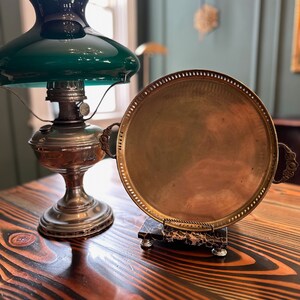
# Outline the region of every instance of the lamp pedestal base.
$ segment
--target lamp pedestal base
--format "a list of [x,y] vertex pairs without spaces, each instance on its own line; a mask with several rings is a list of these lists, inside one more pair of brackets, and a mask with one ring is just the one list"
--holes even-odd
[[82,190],[82,195],[80,198],[76,197],[76,202],[82,204],[76,205],[64,205],[71,202],[66,200],[67,196],[58,201],[59,202],[46,211],[40,219],[38,230],[43,236],[56,239],[65,239],[90,236],[95,235],[105,230],[112,225],[114,220],[112,210],[108,205],[89,196]]

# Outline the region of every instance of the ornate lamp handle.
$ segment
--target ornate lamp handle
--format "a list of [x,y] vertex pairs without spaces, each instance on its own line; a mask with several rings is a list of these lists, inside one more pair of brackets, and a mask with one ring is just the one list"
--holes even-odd
[[293,177],[299,165],[297,161],[296,160],[296,154],[286,145],[282,143],[278,143],[278,146],[283,148],[285,152],[285,159],[286,167],[283,171],[281,179],[277,180],[274,177],[273,183],[277,184],[285,182],[289,179]]
[[116,159],[116,154],[112,154],[110,150],[110,146],[109,143],[110,137],[112,130],[113,127],[116,126],[120,127],[120,123],[113,123],[105,129],[99,139],[101,145],[101,149],[110,157],[114,159]]

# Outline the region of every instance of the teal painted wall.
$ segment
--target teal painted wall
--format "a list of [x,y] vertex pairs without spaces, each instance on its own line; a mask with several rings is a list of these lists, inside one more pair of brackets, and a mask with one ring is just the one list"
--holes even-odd
[[[41,176],[43,172],[39,166],[33,152],[27,143],[32,133],[32,129],[28,126],[29,114],[23,105],[10,93],[0,88],[0,111],[1,115],[0,120],[0,189],[6,188],[32,180]],[[12,0],[8,1],[0,1],[0,46],[21,34],[21,29],[19,8],[19,4],[18,0]],[[24,100],[28,100],[28,94],[26,89],[18,89],[17,92]]]
[[[154,41],[167,45],[169,53],[166,57],[152,57],[151,79],[153,80],[165,74],[180,70],[192,68],[202,68],[211,69],[226,73],[242,81],[257,93],[262,99],[273,116],[285,118],[294,117],[300,118],[300,74],[290,73],[290,68],[294,15],[294,0],[205,0],[214,5],[220,10],[220,27],[215,31],[207,35],[203,41],[199,40],[198,32],[193,27],[194,14],[199,7],[201,0],[137,0],[139,9],[138,22],[139,42]],[[0,189],[5,188],[26,182],[47,174],[44,169],[40,168],[32,151],[27,142],[33,132],[28,125],[29,113],[20,102],[7,92],[0,89]],[[21,29],[19,7],[19,0],[0,1],[0,46],[21,34]],[[23,98],[28,99],[27,90],[17,90]]]
[[168,55],[164,57],[154,56],[151,61],[151,81],[165,74],[181,70],[194,68],[216,70],[230,75],[243,82],[258,94],[274,117],[291,118],[295,117],[300,118],[300,74],[291,73],[290,68],[295,4],[294,0],[209,0],[205,1],[217,7],[220,13],[219,27],[200,41],[198,32],[194,28],[194,14],[204,1],[192,0],[185,1],[181,0],[152,0],[147,3],[149,16],[148,33],[147,40],[164,44],[168,49]]

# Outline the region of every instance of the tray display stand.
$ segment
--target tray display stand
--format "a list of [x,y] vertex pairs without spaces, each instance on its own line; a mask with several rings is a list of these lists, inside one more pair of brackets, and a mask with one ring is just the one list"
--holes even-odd
[[144,250],[150,249],[154,244],[155,241],[161,241],[169,243],[180,244],[185,244],[189,246],[197,246],[195,247],[204,246],[210,248],[213,255],[223,257],[227,255],[228,235],[228,231],[226,227],[220,229],[201,232],[192,231],[184,230],[180,230],[167,225],[168,222],[160,223],[155,220],[151,218],[147,218],[144,223],[142,227],[138,233],[138,236],[141,240],[141,248]]
[[[298,165],[295,159],[295,154],[285,145],[278,142],[275,128],[271,116],[258,96],[239,81],[225,74],[207,70],[186,70],[167,75],[155,81],[145,88],[132,100],[125,113],[120,124],[113,124],[104,131],[100,139],[103,149],[107,154],[116,159],[120,178],[128,194],[134,202],[148,217],[138,236],[142,239],[141,244],[144,249],[150,249],[156,240],[171,243],[179,243],[188,245],[209,247],[216,256],[225,256],[227,252],[227,227],[241,220],[253,211],[265,196],[272,182],[277,183],[284,182],[294,174]],[[109,140],[111,128],[116,125],[119,127],[115,156],[109,152]],[[279,155],[279,147],[285,152],[285,167],[280,178],[274,179],[278,162],[282,156],[283,152]]]

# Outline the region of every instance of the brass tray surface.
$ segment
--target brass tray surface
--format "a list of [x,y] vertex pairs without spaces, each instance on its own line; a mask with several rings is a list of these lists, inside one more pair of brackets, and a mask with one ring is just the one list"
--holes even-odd
[[134,98],[123,117],[118,134],[117,155],[117,163],[121,179],[129,195],[138,206],[153,219],[179,229],[198,231],[206,231],[227,226],[241,219],[255,208],[264,196],[273,180],[277,165],[278,155],[277,137],[271,117],[259,98],[243,84],[226,75],[211,71],[199,70],[189,70],[168,75],[150,84]]

